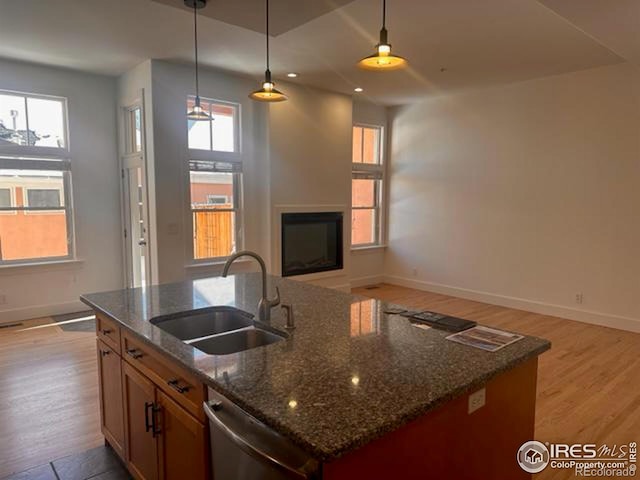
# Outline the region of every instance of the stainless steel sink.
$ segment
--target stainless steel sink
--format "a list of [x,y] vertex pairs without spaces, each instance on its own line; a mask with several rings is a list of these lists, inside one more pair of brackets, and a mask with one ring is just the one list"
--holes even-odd
[[217,355],[225,355],[239,352],[285,340],[285,334],[276,333],[260,328],[253,327],[217,335],[191,343],[192,346],[208,354]]
[[220,306],[178,313],[154,318],[149,321],[159,328],[181,340],[187,341],[253,326],[254,322],[253,315],[232,307]]

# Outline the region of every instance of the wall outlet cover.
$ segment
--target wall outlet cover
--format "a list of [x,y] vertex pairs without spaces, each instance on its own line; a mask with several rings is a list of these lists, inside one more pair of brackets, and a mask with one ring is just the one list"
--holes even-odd
[[484,406],[486,402],[486,388],[483,388],[469,395],[468,404],[468,414],[471,414]]

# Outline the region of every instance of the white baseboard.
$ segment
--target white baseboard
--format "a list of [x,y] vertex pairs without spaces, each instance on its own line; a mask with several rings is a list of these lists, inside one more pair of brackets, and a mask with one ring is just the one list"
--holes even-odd
[[384,275],[373,275],[371,276],[367,276],[355,278],[351,279],[350,284],[351,288],[356,288],[379,284],[384,282]]
[[19,321],[56,315],[67,314],[89,310],[89,307],[80,301],[73,301],[60,304],[43,305],[0,311],[0,325]]
[[395,285],[477,301],[541,314],[559,317],[586,323],[623,330],[640,333],[640,319],[633,318],[580,309],[519,298],[439,284],[425,281],[396,276],[384,275],[384,282]]

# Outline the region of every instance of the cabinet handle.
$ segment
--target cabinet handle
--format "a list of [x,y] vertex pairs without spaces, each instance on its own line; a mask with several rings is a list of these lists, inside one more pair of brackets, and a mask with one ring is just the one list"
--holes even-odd
[[107,329],[102,329],[101,332],[104,335],[108,335],[113,332],[111,331],[113,330]]
[[143,357],[143,353],[137,351],[139,350],[136,349],[128,349],[127,351],[126,349],[127,356],[128,355],[134,359],[138,359],[142,357]]
[[101,350],[100,354],[104,357],[110,354],[111,352],[107,350]]
[[147,402],[145,402],[145,432],[149,432],[151,428],[151,424],[149,420],[149,409],[153,407],[153,403]]
[[161,431],[158,427],[157,424],[157,413],[159,413],[162,407],[158,407],[154,405],[156,404],[150,404],[152,405],[151,412],[151,416],[152,422],[151,427],[152,435],[154,438],[159,435],[160,435]]
[[171,388],[175,390],[179,393],[183,394],[189,391],[190,387],[188,386],[180,386],[179,384],[179,380],[175,379],[173,380],[169,380],[167,383]]

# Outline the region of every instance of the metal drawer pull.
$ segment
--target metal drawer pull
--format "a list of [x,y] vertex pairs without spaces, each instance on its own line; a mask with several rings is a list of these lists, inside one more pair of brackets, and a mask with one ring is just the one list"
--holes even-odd
[[101,350],[100,352],[103,357],[109,355],[111,352],[107,350]]
[[147,402],[145,402],[145,432],[149,432],[151,428],[151,424],[149,420],[149,409],[153,407],[153,403]]
[[130,350],[126,350],[127,355],[128,355],[134,359],[138,359],[142,357],[143,357],[143,353],[137,351],[139,350],[136,349],[128,349]]
[[104,335],[108,335],[113,332],[111,331],[113,330],[107,329],[102,329],[101,332]]
[[151,427],[152,435],[154,438],[159,435],[160,435],[161,431],[157,426],[157,413],[159,413],[161,409],[160,407],[155,406],[155,404],[150,404],[152,405],[151,412],[151,421],[152,419]]
[[179,384],[179,380],[175,379],[173,380],[169,380],[167,383],[171,388],[175,390],[179,393],[183,394],[189,391],[190,387],[188,386],[180,386]]

